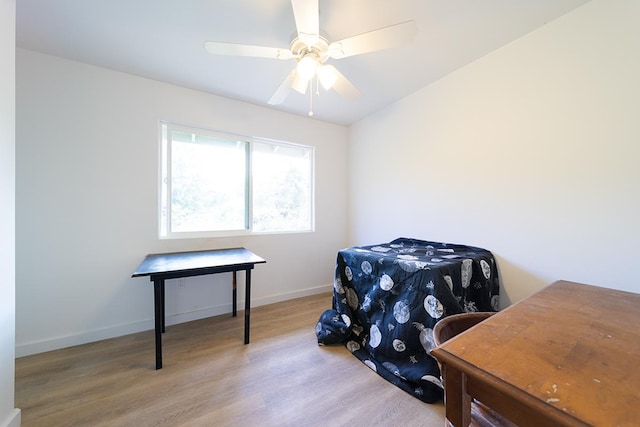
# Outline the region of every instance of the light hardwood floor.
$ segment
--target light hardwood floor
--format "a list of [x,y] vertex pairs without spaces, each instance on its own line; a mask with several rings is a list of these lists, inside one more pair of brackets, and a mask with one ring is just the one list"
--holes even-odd
[[331,294],[322,294],[251,309],[251,344],[243,345],[243,312],[235,318],[228,314],[168,327],[163,339],[164,368],[154,371],[154,334],[150,331],[16,359],[16,406],[22,409],[22,426],[345,426],[444,426],[444,408],[442,404],[425,404],[387,382],[369,369],[340,345],[322,347],[317,345],[314,328],[320,314],[331,306]]

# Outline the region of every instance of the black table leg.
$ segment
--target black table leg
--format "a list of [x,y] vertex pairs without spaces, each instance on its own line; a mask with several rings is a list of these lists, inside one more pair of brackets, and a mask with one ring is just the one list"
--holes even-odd
[[237,271],[233,271],[232,288],[233,295],[232,296],[232,316],[235,317],[237,316]]
[[161,303],[162,311],[161,315],[162,327],[162,333],[166,332],[165,321],[165,282],[166,281],[162,280],[161,285]]
[[164,279],[156,279],[154,282],[154,303],[155,325],[155,342],[156,364],[156,369],[162,369],[162,334],[164,323],[164,294],[163,296],[164,283]]
[[251,284],[251,270],[247,268],[246,272],[245,301],[245,321],[244,340],[244,344],[249,344],[250,318],[250,306]]

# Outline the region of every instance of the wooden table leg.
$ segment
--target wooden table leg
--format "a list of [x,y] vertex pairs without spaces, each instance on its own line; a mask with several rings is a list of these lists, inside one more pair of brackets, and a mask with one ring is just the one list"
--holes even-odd
[[447,420],[455,427],[468,427],[471,421],[471,399],[467,392],[465,374],[461,371],[449,365],[443,364],[443,372],[445,392],[445,408]]
[[156,366],[156,370],[162,368],[162,334],[164,327],[164,279],[156,279],[154,282],[154,304],[155,326],[155,346]]
[[245,314],[244,312],[245,320],[244,344],[248,344],[250,339],[250,306],[251,284],[251,270],[247,268],[246,273],[246,277],[245,282],[246,280],[245,289],[246,287],[245,296]]

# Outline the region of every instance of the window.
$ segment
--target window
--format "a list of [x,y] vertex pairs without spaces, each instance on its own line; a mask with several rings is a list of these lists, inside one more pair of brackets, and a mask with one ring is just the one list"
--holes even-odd
[[202,237],[234,234],[313,231],[313,148],[301,145],[240,136],[162,123],[161,138],[160,219],[160,236],[164,238],[183,237]]

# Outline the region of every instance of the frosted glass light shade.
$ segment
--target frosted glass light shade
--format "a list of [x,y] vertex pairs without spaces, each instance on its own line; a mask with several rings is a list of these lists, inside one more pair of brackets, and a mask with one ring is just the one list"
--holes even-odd
[[322,86],[325,90],[329,90],[333,85],[336,81],[338,77],[338,73],[335,67],[331,65],[321,65],[317,71],[318,78]]
[[315,74],[318,67],[318,62],[313,56],[307,55],[300,60],[297,65],[297,72],[301,79],[310,80]]

